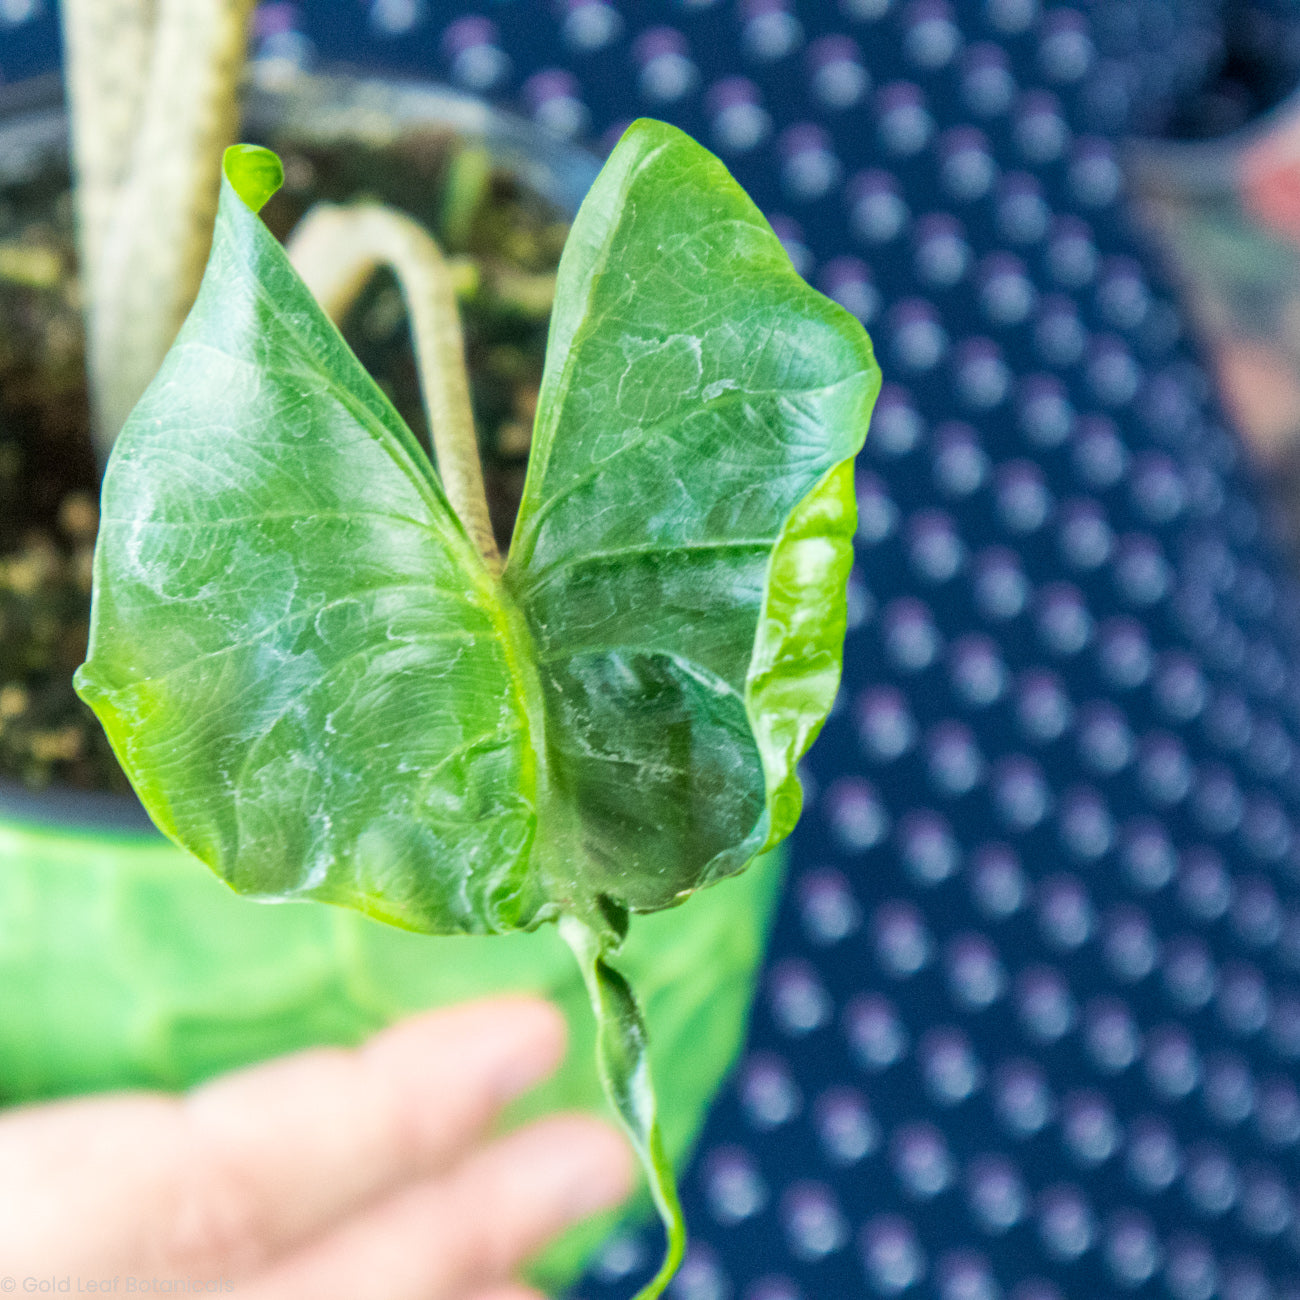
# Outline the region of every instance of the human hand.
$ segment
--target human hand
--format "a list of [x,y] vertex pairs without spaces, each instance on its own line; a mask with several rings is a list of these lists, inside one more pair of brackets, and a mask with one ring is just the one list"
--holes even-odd
[[20,1292],[25,1278],[69,1277],[86,1280],[135,1278],[233,1284],[244,1300],[540,1300],[535,1291],[509,1281],[520,1264],[566,1226],[629,1195],[633,1165],[627,1143],[610,1127],[591,1117],[558,1115],[499,1138],[484,1135],[502,1105],[552,1072],[564,1054],[565,1025],[556,1008],[532,999],[509,997],[421,1015],[381,1033],[359,1050],[314,1049],[224,1076],[180,1097],[130,1092],[15,1109],[0,1118],[0,1285]]

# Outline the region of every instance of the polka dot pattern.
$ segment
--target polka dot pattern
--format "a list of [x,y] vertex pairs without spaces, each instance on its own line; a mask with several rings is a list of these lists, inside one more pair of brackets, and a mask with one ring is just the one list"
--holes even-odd
[[[767,213],[801,272],[871,327],[887,379],[858,475],[858,553],[841,699],[805,769],[809,807],[792,843],[790,880],[742,1061],[710,1120],[682,1189],[694,1236],[673,1300],[809,1300],[926,1295],[946,1300],[1079,1300],[1124,1295],[1190,1300],[1296,1300],[1300,1295],[1300,1224],[1295,1203],[1300,1124],[1300,760],[1300,594],[1269,546],[1259,508],[1172,299],[1127,225],[1117,142],[1121,130],[1160,122],[1211,61],[1219,18],[1209,0],[1097,0],[1086,6],[1023,0],[687,0],[631,6],[596,0],[435,6],[419,0],[263,5],[255,38],[261,58],[370,58],[406,72],[441,77],[529,114],[551,133],[608,143],[638,113],[668,118],[717,150]],[[612,1240],[573,1297],[625,1297],[652,1268],[658,1242],[650,1229]],[[0,0],[7,73],[30,71],[53,18],[37,4]]]

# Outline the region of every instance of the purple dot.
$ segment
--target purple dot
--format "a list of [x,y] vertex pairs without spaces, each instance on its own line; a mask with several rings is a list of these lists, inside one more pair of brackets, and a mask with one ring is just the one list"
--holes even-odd
[[983,1083],[983,1068],[976,1057],[966,1036],[957,1029],[941,1028],[927,1032],[918,1046],[918,1057],[926,1090],[934,1104],[946,1107],[956,1106],[968,1100]]
[[1148,1037],[1145,1058],[1147,1079],[1156,1096],[1167,1102],[1177,1101],[1189,1095],[1199,1083],[1201,1070],[1200,1061],[1191,1038],[1181,1026],[1165,1025],[1152,1030]]
[[1083,357],[1089,335],[1080,320],[1074,303],[1062,294],[1043,297],[1034,326],[1034,346],[1041,359],[1054,367],[1065,368],[1073,365]]
[[1165,1272],[1165,1285],[1174,1300],[1211,1300],[1218,1288],[1218,1270],[1209,1246],[1200,1238],[1180,1235],[1170,1241]]
[[1257,1127],[1264,1142],[1272,1147],[1283,1148],[1294,1146],[1300,1139],[1300,1097],[1293,1083],[1288,1079],[1279,1077],[1268,1080],[1260,1088],[1257,1112]]
[[1239,788],[1229,769],[1219,764],[1207,764],[1199,771],[1194,784],[1192,798],[1192,809],[1201,828],[1211,834],[1227,835],[1241,824],[1243,810],[1243,799]]
[[751,150],[768,138],[772,128],[771,116],[762,106],[760,92],[754,83],[744,78],[728,78],[715,83],[704,98],[714,140],[718,147],[726,152],[741,153]]
[[1091,1209],[1078,1187],[1057,1186],[1048,1188],[1039,1198],[1037,1209],[1037,1224],[1040,1242],[1049,1257],[1061,1262],[1075,1260],[1091,1247],[1096,1228]]
[[1023,172],[1013,172],[1005,175],[997,186],[996,215],[999,235],[1007,242],[1020,245],[1037,243],[1045,238],[1048,232],[1051,214],[1048,206],[1042,195],[1040,183],[1032,176]]
[[1217,985],[1217,971],[1207,946],[1197,937],[1184,935],[1171,940],[1166,947],[1162,973],[1164,986],[1170,998],[1178,1009],[1187,1012],[1199,1010],[1208,1004],[1214,995]]
[[1006,530],[1019,535],[1024,535],[1034,532],[1046,522],[1052,509],[1052,502],[1042,470],[1028,460],[1014,460],[1001,465],[996,474],[996,508],[999,521]]
[[1059,159],[1065,152],[1070,136],[1056,96],[1044,91],[1031,90],[1023,93],[1013,112],[1013,139],[1024,161],[1032,166],[1039,166]]
[[1138,785],[1147,800],[1159,807],[1168,807],[1182,800],[1190,789],[1192,777],[1191,765],[1182,744],[1172,735],[1153,732],[1142,738],[1139,744],[1138,769]]
[[962,1009],[968,1011],[983,1010],[1001,997],[1006,988],[1007,978],[1005,969],[996,951],[986,937],[976,934],[966,934],[954,938],[947,948],[946,965],[949,989],[954,1002]]
[[852,1089],[840,1087],[828,1090],[817,1101],[814,1108],[815,1125],[824,1151],[834,1165],[845,1167],[856,1163],[876,1151],[881,1143],[881,1130],[861,1094]]
[[810,201],[820,198],[837,186],[841,176],[841,165],[833,150],[828,132],[815,124],[802,123],[790,127],[782,133],[777,143],[782,159],[782,181],[788,193],[797,200]]
[[841,1249],[848,1240],[849,1228],[830,1188],[820,1183],[801,1181],[790,1186],[782,1197],[781,1218],[791,1252],[799,1261],[810,1262],[819,1260]]
[[938,142],[940,184],[947,195],[957,202],[972,202],[985,196],[991,190],[997,175],[997,169],[990,152],[987,138],[984,133],[973,127],[956,127],[945,132]]
[[689,47],[683,34],[674,28],[661,26],[648,29],[639,36],[633,46],[633,56],[639,67],[639,88],[642,95],[657,103],[675,103],[696,88],[699,80],[698,69],[689,56]]
[[1173,1131],[1163,1119],[1149,1116],[1137,1119],[1130,1128],[1126,1162],[1129,1178],[1144,1192],[1151,1194],[1166,1190],[1177,1179],[1182,1167],[1182,1158]]
[[1012,755],[1000,761],[994,769],[992,783],[995,807],[1003,824],[1010,830],[1024,832],[1039,824],[1051,808],[1052,798],[1041,769],[1033,760],[1021,755]]
[[919,153],[930,143],[935,127],[934,121],[925,105],[924,97],[919,87],[911,83],[897,82],[881,88],[876,97],[875,116],[879,141],[885,152],[899,158],[909,157]]
[[935,485],[944,495],[955,498],[967,498],[984,483],[988,475],[989,463],[973,428],[963,422],[951,421],[938,427],[933,434],[933,474]]
[[1098,256],[1090,228],[1080,219],[1069,216],[1060,216],[1053,221],[1049,240],[1047,260],[1049,274],[1063,289],[1078,290],[1090,283],[1097,273]]
[[1255,1237],[1275,1238],[1292,1226],[1295,1217],[1294,1202],[1285,1182],[1275,1170],[1267,1166],[1255,1166],[1246,1172],[1243,1182],[1239,1213],[1244,1225]]
[[[819,283],[825,293],[865,324],[872,320],[880,306],[880,295],[874,284],[871,274],[865,263],[856,258],[845,257],[832,260],[823,270]],[[872,427],[872,448],[879,448],[882,443],[879,400]]]
[[1098,654],[1102,673],[1109,684],[1118,689],[1133,689],[1146,681],[1152,669],[1153,656],[1145,626],[1135,620],[1127,618],[1111,618],[1100,626],[1098,638]]
[[756,1055],[749,1060],[741,1072],[740,1091],[742,1106],[750,1125],[758,1131],[772,1130],[794,1119],[802,1108],[802,1098],[798,1088],[781,1059],[770,1055]]
[[926,71],[934,71],[950,63],[961,47],[961,36],[946,0],[912,0],[903,13],[903,54],[909,63]]
[[991,547],[980,553],[974,564],[973,596],[980,614],[989,621],[1003,622],[1014,617],[1023,611],[1028,601],[1029,586],[1014,552],[1002,547]]
[[886,331],[889,338],[893,362],[902,370],[918,374],[933,370],[944,357],[948,349],[948,337],[933,307],[921,299],[908,299],[895,305],[891,310]]
[[889,242],[898,236],[908,224],[911,216],[901,196],[897,182],[885,171],[873,169],[858,174],[849,182],[847,189],[850,205],[850,218],[853,231],[862,240],[872,245]]
[[889,831],[889,818],[874,787],[870,783],[855,777],[841,777],[834,782],[825,794],[824,803],[831,826],[840,845],[849,853],[862,852],[878,844]]
[[1180,870],[1178,887],[1180,903],[1187,913],[1200,923],[1210,923],[1222,917],[1228,910],[1232,897],[1232,882],[1218,855],[1208,848],[1198,846],[1188,850],[1184,856]]
[[1062,506],[1059,523],[1059,543],[1063,557],[1071,567],[1084,571],[1094,570],[1104,564],[1111,554],[1114,538],[1104,511],[1096,501],[1085,498],[1068,501]]
[[955,1170],[952,1158],[942,1134],[938,1128],[928,1123],[915,1123],[902,1126],[896,1131],[890,1145],[891,1163],[905,1193],[916,1200],[928,1200],[946,1190],[954,1182]]
[[897,670],[909,673],[919,672],[932,664],[941,650],[941,640],[928,607],[919,600],[909,597],[900,597],[888,605],[882,615],[883,637],[887,657]]
[[1151,295],[1141,271],[1140,264],[1130,258],[1108,258],[1104,262],[1096,293],[1098,311],[1105,321],[1114,327],[1125,330],[1133,330],[1141,324],[1151,310]]
[[566,43],[572,48],[581,52],[595,51],[611,44],[622,33],[623,21],[617,10],[611,5],[595,0],[570,0],[566,7],[566,15],[562,25],[562,34]]
[[1105,1075],[1117,1075],[1129,1068],[1138,1057],[1141,1044],[1139,1032],[1126,1005],[1117,998],[1098,998],[1089,1003],[1084,1016],[1084,1040],[1090,1058],[1096,1068]]
[[1114,977],[1124,983],[1136,983],[1147,977],[1153,970],[1159,958],[1159,946],[1153,933],[1146,912],[1130,904],[1120,904],[1107,911],[1102,928],[1102,952],[1107,965]]
[[996,344],[986,338],[972,338],[963,341],[956,350],[955,363],[955,388],[959,400],[966,408],[983,411],[996,406],[1005,399],[1010,385],[1010,372]]
[[997,44],[984,42],[969,47],[962,56],[960,80],[962,98],[969,111],[980,117],[992,117],[1007,111],[1013,101],[1016,89],[1005,50]]
[[915,259],[916,275],[925,283],[940,289],[954,286],[967,271],[972,254],[960,223],[948,213],[932,213],[918,218],[915,227]]
[[965,546],[958,535],[951,516],[939,510],[924,510],[914,515],[908,525],[908,548],[911,567],[918,577],[929,583],[937,584],[949,581],[960,572],[966,557]]
[[859,472],[856,482],[858,517],[857,537],[871,546],[887,540],[895,532],[899,518],[899,509],[888,494],[883,480],[874,474]]
[[913,975],[928,965],[933,953],[934,941],[918,910],[908,903],[886,903],[879,907],[873,920],[874,943],[877,960],[887,974],[900,979]]
[[768,977],[769,1001],[774,1021],[789,1037],[801,1037],[829,1022],[833,1009],[829,994],[811,966],[805,962],[790,959],[776,965]]
[[1021,731],[1030,739],[1038,743],[1048,743],[1061,737],[1073,722],[1073,708],[1058,676],[1045,670],[1029,669],[1022,674],[1017,685],[1016,714]]
[[828,109],[842,111],[857,105],[870,89],[870,78],[863,61],[860,48],[853,39],[840,35],[830,35],[813,42],[808,51],[809,89],[814,98]]
[[1095,52],[1088,31],[1088,23],[1081,13],[1069,9],[1058,9],[1044,16],[1038,50],[1039,65],[1047,79],[1054,82],[1070,83],[1079,81],[1091,66]]
[[1201,1142],[1188,1151],[1184,1175],[1184,1188],[1187,1198],[1195,1210],[1207,1217],[1221,1217],[1235,1206],[1239,1192],[1238,1174],[1228,1154],[1216,1144]]
[[1080,712],[1078,735],[1079,752],[1084,764],[1095,773],[1108,776],[1116,775],[1132,760],[1135,750],[1134,736],[1123,713],[1113,703],[1102,701],[1086,705]]
[[1023,906],[1028,890],[1025,874],[1014,852],[1005,844],[986,844],[973,855],[970,871],[970,888],[977,908],[989,920],[1000,921],[1012,916]]
[[1017,405],[1017,422],[1024,437],[1034,447],[1044,449],[1062,445],[1069,437],[1074,419],[1074,412],[1063,385],[1055,376],[1039,374],[1029,376],[1021,382]]
[[992,1235],[1001,1235],[1016,1225],[1024,1216],[1027,1198],[1025,1186],[1017,1167],[1005,1156],[988,1155],[976,1157],[971,1163],[966,1176],[966,1196],[973,1216],[984,1231]]
[[1107,1266],[1111,1275],[1120,1286],[1130,1290],[1141,1286],[1153,1276],[1159,1267],[1162,1257],[1161,1247],[1150,1221],[1144,1214],[1131,1210],[1121,1210],[1112,1217],[1107,1226],[1104,1249]]
[[763,63],[775,62],[787,56],[799,47],[803,40],[803,29],[797,18],[790,11],[786,0],[745,0],[742,10],[743,15],[742,42],[748,55],[756,61]]
[[1099,1166],[1112,1157],[1120,1147],[1121,1131],[1113,1110],[1103,1095],[1090,1089],[1070,1093],[1062,1102],[1061,1124],[1065,1144],[1076,1162],[1088,1168]]
[[1087,486],[1099,490],[1109,488],[1120,482],[1127,470],[1128,455],[1112,421],[1103,416],[1090,416],[1079,420],[1072,448],[1072,459],[1075,472]]
[[511,64],[509,57],[499,46],[496,25],[486,19],[478,17],[465,17],[449,25],[444,34],[442,44],[443,51],[450,64],[453,79],[463,86],[476,91],[485,91],[499,84],[509,75]]
[[1092,934],[1095,918],[1090,898],[1081,881],[1071,875],[1056,875],[1043,880],[1037,889],[1037,911],[1039,928],[1046,943],[1058,952],[1070,952],[1082,946]]
[[807,873],[800,879],[798,891],[804,930],[811,942],[819,946],[828,946],[841,941],[858,930],[862,921],[861,910],[843,873],[828,868]]
[[588,128],[590,116],[582,101],[576,78],[564,69],[547,69],[534,75],[523,85],[523,93],[533,118],[548,131],[563,138],[571,138],[579,135]]
[[1047,1045],[1059,1041],[1074,1025],[1076,1014],[1074,1003],[1064,978],[1052,967],[1037,965],[1027,969],[1016,979],[1016,995],[1017,1009],[1023,1032],[1034,1044]]
[[1050,652],[1059,656],[1069,656],[1079,653],[1093,637],[1093,622],[1080,591],[1071,584],[1055,583],[1041,589],[1037,603],[1037,628],[1040,639]]
[[1131,820],[1125,826],[1121,851],[1121,864],[1127,882],[1134,891],[1143,894],[1155,893],[1170,882],[1177,867],[1177,856],[1169,837],[1160,822],[1150,818],[1140,817]]
[[763,1209],[769,1198],[768,1188],[751,1156],[741,1148],[725,1147],[712,1150],[702,1161],[702,1176],[707,1200],[714,1219],[728,1227],[752,1217]]
[[934,886],[954,874],[960,862],[960,852],[948,821],[935,812],[924,809],[914,809],[905,814],[899,824],[898,835],[900,854],[909,877],[922,886]]
[[894,761],[911,749],[916,740],[916,724],[904,695],[894,687],[873,687],[861,693],[855,705],[855,712],[861,744],[868,756],[879,762],[885,763]]
[[995,702],[1005,693],[1007,682],[1007,671],[991,638],[975,633],[960,638],[952,644],[948,657],[950,678],[955,695],[961,703],[971,708],[984,708]]
[[879,995],[869,994],[856,997],[846,1009],[844,1022],[847,1039],[858,1063],[869,1072],[878,1073],[898,1063],[907,1052],[909,1045],[908,1036],[891,1003]]
[[1153,685],[1156,702],[1166,716],[1176,722],[1185,723],[1195,719],[1204,708],[1207,696],[1207,682],[1197,660],[1180,651],[1170,651],[1160,657]]
[[1256,1092],[1254,1080],[1247,1062],[1237,1054],[1221,1052],[1210,1058],[1206,1064],[1203,1094],[1204,1106],[1213,1120],[1226,1127],[1235,1127],[1245,1122],[1254,1111]]
[[928,1263],[910,1221],[900,1215],[880,1215],[868,1221],[861,1233],[860,1248],[864,1268],[869,1280],[878,1293],[887,1297],[900,1295],[924,1277]]
[[1271,1009],[1271,1001],[1267,983],[1256,968],[1246,963],[1236,962],[1225,966],[1221,977],[1217,1006],[1220,1021],[1229,1032],[1244,1038],[1258,1034],[1267,1024]]
[[1079,139],[1072,153],[1068,173],[1068,183],[1071,194],[1080,206],[1091,208],[1102,208],[1116,201],[1121,191],[1122,174],[1111,144],[1098,136]]

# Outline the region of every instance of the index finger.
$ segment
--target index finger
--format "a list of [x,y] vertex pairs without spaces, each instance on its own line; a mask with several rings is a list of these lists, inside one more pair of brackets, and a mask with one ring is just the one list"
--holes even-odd
[[167,1227],[158,1237],[159,1263],[250,1271],[385,1193],[449,1166],[471,1145],[507,1101],[553,1071],[565,1052],[565,1023],[557,1009],[536,999],[511,998],[468,1004],[419,1016],[381,1033],[359,1050],[317,1049],[225,1076],[192,1092],[181,1104],[183,1159],[179,1161]]

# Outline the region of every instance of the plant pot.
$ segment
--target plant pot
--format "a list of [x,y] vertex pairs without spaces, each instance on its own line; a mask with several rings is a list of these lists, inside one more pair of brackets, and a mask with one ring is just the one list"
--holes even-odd
[[[34,793],[0,782],[0,1096],[9,1103],[117,1087],[183,1088],[221,1071],[311,1044],[351,1044],[416,1009],[506,990],[535,990],[555,1000],[569,1019],[572,1049],[560,1074],[513,1109],[510,1122],[561,1106],[605,1111],[594,1067],[594,1028],[577,968],[552,926],[524,936],[432,939],[388,928],[353,912],[310,902],[268,906],[237,897],[201,865],[153,830],[139,805],[129,798],[61,791]],[[739,1045],[782,871],[771,856],[741,876],[707,890],[673,911],[634,919],[621,963],[643,999],[667,1147],[681,1162]],[[528,186],[572,213],[595,172],[594,160],[470,99],[424,85],[301,75],[282,85],[255,87],[248,102],[247,134],[274,143],[343,139],[371,144],[378,156],[422,131],[452,126],[514,169]],[[67,132],[54,85],[12,91],[0,127],[0,202],[14,176],[63,165]],[[572,1276],[613,1221],[609,1215],[567,1236],[538,1264],[538,1280],[556,1287]]]

